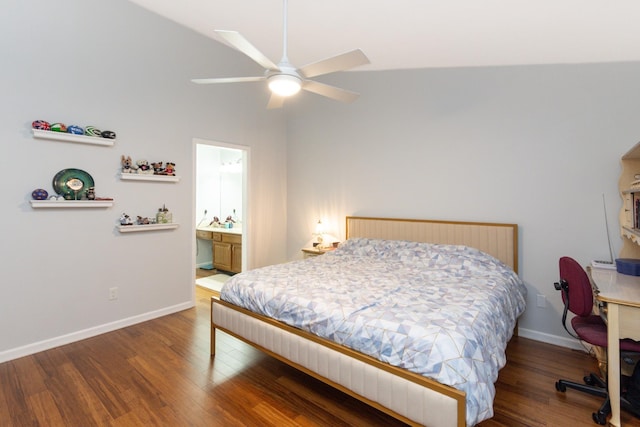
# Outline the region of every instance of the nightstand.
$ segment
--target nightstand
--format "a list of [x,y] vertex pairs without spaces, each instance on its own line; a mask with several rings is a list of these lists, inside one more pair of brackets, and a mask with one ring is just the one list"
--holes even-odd
[[307,248],[302,248],[301,250],[303,254],[304,259],[321,255],[334,249],[335,248],[316,249],[318,248],[309,247]]

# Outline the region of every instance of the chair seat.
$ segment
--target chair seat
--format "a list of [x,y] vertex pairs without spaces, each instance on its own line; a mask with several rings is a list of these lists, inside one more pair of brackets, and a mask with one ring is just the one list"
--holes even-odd
[[607,326],[600,316],[596,315],[589,315],[591,316],[582,317],[576,316],[571,319],[571,324],[574,330],[580,339],[590,344],[601,347],[607,347]]
[[[571,323],[574,330],[580,339],[592,345],[603,347],[607,347],[607,326],[600,316],[596,315],[589,315],[591,316],[581,317],[577,316],[571,319]],[[640,352],[640,342],[637,342],[630,339],[620,340],[620,351]]]

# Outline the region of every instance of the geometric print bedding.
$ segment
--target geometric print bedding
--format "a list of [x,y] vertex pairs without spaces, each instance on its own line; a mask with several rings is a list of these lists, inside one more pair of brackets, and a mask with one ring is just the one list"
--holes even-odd
[[506,363],[505,350],[518,318],[525,310],[526,287],[514,271],[495,258],[478,250],[463,246],[358,238],[345,241],[335,250],[318,257],[260,268],[235,275],[222,287],[221,299],[333,341],[392,365],[420,374],[463,391],[466,395],[466,424],[472,426],[493,416],[493,403],[498,372]]

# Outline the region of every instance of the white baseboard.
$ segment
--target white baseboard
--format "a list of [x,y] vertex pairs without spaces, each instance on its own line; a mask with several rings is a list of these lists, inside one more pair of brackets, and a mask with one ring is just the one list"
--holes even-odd
[[158,310],[127,318],[64,335],[0,352],[0,363],[26,356],[81,340],[99,335],[139,323],[195,307],[193,301],[189,301],[183,303]]
[[580,350],[585,350],[582,344],[578,340],[571,337],[562,337],[522,328],[518,328],[518,335],[522,337],[546,343],[560,346],[573,349]]

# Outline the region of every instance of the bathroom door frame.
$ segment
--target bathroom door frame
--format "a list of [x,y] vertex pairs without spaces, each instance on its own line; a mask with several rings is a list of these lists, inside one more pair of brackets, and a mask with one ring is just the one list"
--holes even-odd
[[197,244],[195,232],[198,219],[195,211],[196,207],[197,159],[197,146],[201,144],[215,147],[233,149],[238,150],[242,152],[242,254],[242,270],[244,271],[249,264],[249,252],[251,229],[250,202],[250,187],[249,183],[250,173],[250,153],[251,151],[249,146],[206,139],[200,138],[192,138],[192,145],[192,205],[191,209],[192,213],[191,218],[192,223],[191,227],[192,233],[192,259],[191,263],[192,269],[192,298],[195,303],[195,279],[196,257],[196,246]]

